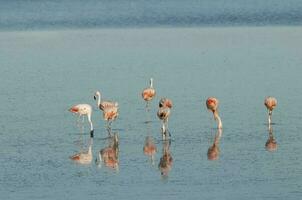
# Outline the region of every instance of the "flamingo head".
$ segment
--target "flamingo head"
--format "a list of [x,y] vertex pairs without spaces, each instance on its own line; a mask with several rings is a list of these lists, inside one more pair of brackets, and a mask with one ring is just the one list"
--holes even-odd
[[96,91],[94,95],[94,100],[96,100],[99,95],[100,98],[101,94],[99,91],[98,91]]
[[77,106],[73,106],[67,111],[69,111],[73,113],[78,113],[79,109]]
[[214,97],[209,97],[206,101],[206,103],[207,109],[213,111],[211,112],[215,112],[217,110],[219,102],[218,99],[217,99]]

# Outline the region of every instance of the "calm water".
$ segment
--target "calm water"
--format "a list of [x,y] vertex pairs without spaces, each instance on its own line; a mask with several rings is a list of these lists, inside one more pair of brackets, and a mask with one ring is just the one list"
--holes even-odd
[[[302,28],[298,27],[252,28],[243,27],[239,28],[139,29],[116,29],[64,31],[0,32],[0,111],[0,199],[185,199],[299,199],[302,195],[301,121],[302,93],[302,67]],[[112,128],[120,135],[119,172],[103,167],[99,168],[93,163],[87,166],[76,165],[68,157],[88,146],[89,128],[86,123],[84,136],[76,125],[76,117],[66,110],[72,105],[79,103],[88,103],[94,106],[93,120],[95,128],[95,138],[93,142],[93,155],[95,160],[98,151],[108,144],[103,138],[107,136],[101,114],[96,108],[93,94],[98,88],[103,94],[104,98],[118,101],[120,105],[120,116]],[[160,133],[160,123],[155,114],[158,100],[163,96],[171,98],[174,103],[169,125],[172,136],[170,151],[174,161],[168,177],[162,178],[157,166],[161,157],[163,145]],[[214,139],[216,131],[212,114],[206,110],[205,101],[208,96],[216,96],[220,101],[220,112],[224,127],[220,143],[220,158],[215,161],[208,161],[206,152]],[[267,94],[275,96],[279,103],[273,114],[273,134],[279,146],[276,152],[266,152],[265,144],[269,136],[267,126],[267,113],[262,101]],[[157,91],[157,97],[152,103],[150,127],[144,123],[147,117],[140,93],[147,86],[149,77],[154,77],[154,86]],[[153,136],[158,149],[153,166],[143,152],[143,147],[146,136]]]
[[33,0],[0,0],[0,29],[4,30],[9,29],[26,30],[30,29],[77,28],[118,27],[128,27],[187,26],[211,26],[250,25],[302,25],[302,0],[200,0],[108,0],[91,0],[87,1],[75,0],[45,0],[41,1]]

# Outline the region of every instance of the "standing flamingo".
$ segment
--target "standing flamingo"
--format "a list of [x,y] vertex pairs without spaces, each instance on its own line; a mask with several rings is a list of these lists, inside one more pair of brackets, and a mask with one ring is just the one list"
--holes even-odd
[[150,84],[149,88],[145,88],[142,93],[142,97],[146,102],[146,107],[148,110],[149,101],[151,101],[154,97],[156,94],[156,92],[154,88],[153,87],[153,78],[150,79]]
[[107,101],[101,101],[101,93],[98,91],[97,91],[94,96],[95,101],[97,98],[97,105],[99,108],[99,109],[103,111],[103,117],[104,119],[107,123],[107,129],[109,132],[110,133],[111,128],[111,124],[118,116],[118,104],[117,102]]
[[162,122],[162,136],[165,141],[167,134],[168,131],[170,137],[170,132],[168,130],[168,121],[171,111],[172,106],[172,102],[171,100],[166,98],[162,98],[159,103],[159,111],[158,109],[157,115]]
[[93,126],[91,119],[92,111],[92,107],[88,104],[77,104],[79,105],[75,105],[70,108],[69,111],[78,115],[79,115],[79,117],[87,115],[88,121],[90,124],[90,133],[91,139],[94,135],[94,131]]
[[92,160],[92,144],[93,142],[91,138],[90,143],[90,144],[87,152],[81,152],[74,155],[70,157],[70,159],[79,164],[90,164]]
[[209,97],[206,101],[206,103],[207,109],[213,112],[214,118],[218,123],[218,129],[222,129],[222,124],[221,119],[218,113],[218,106],[219,102],[218,99],[217,99],[214,97]]
[[273,109],[277,106],[277,102],[276,98],[270,96],[265,98],[264,104],[266,107],[268,111],[268,120],[269,126],[272,122],[272,113]]

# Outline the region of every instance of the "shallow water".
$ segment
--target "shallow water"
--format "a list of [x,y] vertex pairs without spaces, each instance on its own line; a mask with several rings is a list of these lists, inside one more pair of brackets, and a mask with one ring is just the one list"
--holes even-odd
[[[191,199],[196,198],[213,199],[298,199],[302,196],[301,139],[301,102],[302,27],[252,28],[233,28],[143,29],[117,29],[66,31],[0,32],[0,102],[1,117],[0,130],[0,197],[6,199],[151,199]],[[86,119],[84,135],[76,124],[76,117],[67,111],[69,107],[78,103],[88,103],[94,106],[93,120],[95,128],[95,137],[93,143],[93,160],[97,157],[98,151],[108,145],[107,134],[101,113],[97,110],[93,96],[95,90],[100,90],[105,98],[118,101],[120,106],[120,116],[113,126],[113,131],[119,133],[119,172],[103,166],[99,169],[95,163],[85,166],[74,164],[68,157],[88,146],[89,136],[89,127]],[[172,137],[170,152],[173,158],[172,168],[167,177],[162,177],[157,166],[161,157],[163,145],[160,133],[160,123],[156,116],[158,99],[163,96],[172,98],[174,105],[169,123],[169,127]],[[216,132],[212,114],[206,110],[205,101],[208,96],[216,96],[220,101],[220,112],[224,127],[220,143],[220,154],[218,160],[210,162],[207,158],[207,152],[214,139]],[[269,135],[267,124],[267,113],[263,103],[266,95],[273,95],[278,99],[278,105],[273,114],[273,133],[278,145],[277,151],[269,152],[264,148]],[[156,99],[152,101],[150,115],[146,116],[145,105],[139,93],[147,86],[149,77],[154,77],[154,86],[157,91]],[[152,136],[157,146],[154,167],[143,153],[143,148],[146,136]],[[144,123],[149,117],[152,122],[148,124]]]

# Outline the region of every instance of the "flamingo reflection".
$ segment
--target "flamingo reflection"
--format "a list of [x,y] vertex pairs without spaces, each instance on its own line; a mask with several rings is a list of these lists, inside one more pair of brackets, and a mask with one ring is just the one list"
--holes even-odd
[[217,129],[217,132],[215,136],[213,144],[209,147],[207,154],[208,158],[208,160],[217,160],[219,157],[220,151],[219,146],[219,142],[221,138],[222,134],[222,129]]
[[166,140],[164,141],[163,142],[163,147],[162,158],[161,156],[159,164],[158,166],[162,176],[165,177],[167,177],[169,172],[170,172],[171,168],[172,168],[173,160],[172,156],[170,152],[170,148],[171,140]]
[[155,143],[154,144],[154,140],[151,136],[147,136],[145,140],[144,146],[143,149],[145,155],[150,157],[151,163],[153,166],[154,164],[154,157],[156,153],[157,149]]
[[267,151],[273,152],[277,150],[277,146],[278,146],[273,134],[273,130],[271,124],[269,124],[269,137],[267,141],[266,142],[265,147]]
[[116,134],[115,132],[113,136],[108,138],[109,142],[109,145],[106,147],[100,150],[99,155],[99,161],[97,161],[98,166],[101,167],[102,162],[103,162],[105,166],[109,168],[118,170],[119,162],[118,153],[119,155],[119,140],[117,132]]
[[75,163],[82,164],[89,164],[91,163],[93,158],[92,153],[92,148],[93,140],[91,137],[89,144],[88,151],[82,151],[70,157],[71,161],[72,159]]

